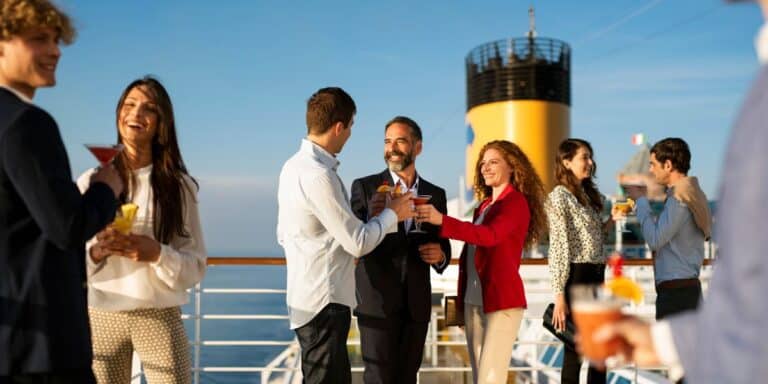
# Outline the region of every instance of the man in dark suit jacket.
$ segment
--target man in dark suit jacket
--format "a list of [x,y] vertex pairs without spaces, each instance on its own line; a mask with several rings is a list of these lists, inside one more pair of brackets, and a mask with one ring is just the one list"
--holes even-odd
[[[382,243],[369,254],[362,257],[356,268],[356,291],[358,304],[354,311],[357,316],[365,371],[364,383],[416,383],[416,378],[421,362],[431,311],[430,265],[441,273],[450,262],[450,241],[438,238],[438,228],[426,223],[420,225],[426,234],[408,234],[414,224],[411,219],[398,223],[398,232],[387,235]],[[445,191],[420,177],[415,171],[415,158],[420,154],[422,147],[421,129],[413,120],[398,115],[385,126],[385,160],[389,168],[383,172],[355,180],[352,186],[351,204],[354,212],[362,220],[366,221],[383,210],[385,193],[376,193],[378,186],[386,184],[392,188],[399,187],[402,192],[412,191],[414,195],[431,195],[430,203],[443,213],[447,212]]]
[[[87,311],[84,243],[113,219],[116,207],[116,197],[124,188],[116,171],[110,166],[96,173],[87,192],[82,196],[72,179],[69,162],[56,123],[45,111],[31,104],[36,88],[55,85],[55,69],[60,56],[59,41],[69,42],[74,34],[68,18],[52,5],[44,1],[2,0],[7,3],[0,10],[0,58],[0,383],[39,383],[72,384],[95,383],[91,369],[92,352]],[[52,25],[29,25],[30,20],[44,20]],[[25,18],[30,14],[39,13],[36,18]]]

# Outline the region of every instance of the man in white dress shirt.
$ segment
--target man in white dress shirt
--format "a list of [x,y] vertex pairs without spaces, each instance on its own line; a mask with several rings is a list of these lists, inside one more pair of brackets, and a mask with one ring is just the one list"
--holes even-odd
[[[628,343],[622,354],[641,365],[662,363],[671,366],[683,366],[687,381],[694,383],[762,383],[768,376],[768,345],[764,332],[768,327],[768,301],[763,296],[768,290],[768,269],[766,265],[764,241],[768,220],[768,205],[764,202],[768,193],[768,152],[765,147],[768,142],[768,22],[758,32],[755,43],[761,64],[760,71],[734,125],[723,170],[717,219],[718,226],[715,237],[719,246],[719,252],[708,296],[698,310],[671,317],[652,326],[636,318],[632,318],[604,327],[594,336],[598,341],[620,336]],[[768,0],[759,0],[764,16],[768,21]]]
[[364,223],[353,214],[346,189],[336,172],[339,162],[336,157],[350,136],[356,107],[352,98],[342,88],[330,87],[319,90],[308,99],[306,116],[308,135],[302,142],[299,151],[284,164],[279,180],[277,238],[285,253],[287,268],[287,302],[291,328],[296,333],[301,349],[304,383],[325,383],[342,384],[351,382],[350,364],[346,347],[352,308],[356,305],[354,271],[356,258],[369,253],[390,233],[397,232],[397,222],[413,217],[410,193],[391,200],[381,214]]

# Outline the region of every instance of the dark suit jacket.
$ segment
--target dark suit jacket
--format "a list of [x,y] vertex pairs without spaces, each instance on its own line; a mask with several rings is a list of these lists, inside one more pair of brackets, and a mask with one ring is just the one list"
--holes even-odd
[[[408,310],[415,321],[428,321],[431,313],[431,290],[429,265],[422,261],[419,255],[415,238],[409,238],[405,231],[404,222],[399,222],[397,233],[392,233],[386,236],[382,243],[369,254],[362,257],[356,268],[356,292],[358,303],[354,314],[382,318],[397,316]],[[368,202],[383,181],[387,180],[390,186],[395,185],[390,172],[386,171],[355,180],[352,185],[351,204],[353,212],[363,221],[367,221]],[[446,200],[445,191],[419,176],[418,193],[432,195],[430,202],[439,211],[446,214]],[[447,259],[434,269],[441,273],[449,263],[451,255],[449,240],[438,237],[438,227],[425,223],[420,227],[428,233],[417,241],[439,242]],[[401,281],[404,272],[405,280]]]
[[0,88],[0,376],[24,373],[46,373],[91,367],[92,354],[87,308],[84,242],[114,219],[116,201],[110,187],[100,182],[94,185],[82,196],[73,181],[67,155],[55,121],[42,109],[24,102],[7,90]]

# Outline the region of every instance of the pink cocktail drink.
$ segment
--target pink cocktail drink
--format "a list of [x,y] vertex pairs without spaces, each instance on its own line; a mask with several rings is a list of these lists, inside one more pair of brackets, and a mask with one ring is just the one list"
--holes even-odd
[[[431,195],[418,195],[412,198],[413,205],[417,206],[427,204],[431,198]],[[414,229],[409,232],[416,233],[424,233],[426,232],[421,229],[421,222],[417,220],[415,222]]]
[[100,163],[102,167],[106,166],[113,161],[114,158],[121,152],[123,148],[123,144],[109,145],[87,144],[85,145],[87,148]]
[[427,204],[429,201],[431,197],[432,196],[420,195],[415,197],[412,200],[415,206],[416,205],[417,206]]

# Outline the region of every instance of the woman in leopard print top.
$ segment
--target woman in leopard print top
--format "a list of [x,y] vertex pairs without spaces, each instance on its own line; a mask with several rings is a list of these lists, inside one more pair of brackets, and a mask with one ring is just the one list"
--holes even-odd
[[[549,195],[547,209],[550,231],[549,265],[553,290],[555,295],[555,305],[553,315],[553,325],[558,329],[564,329],[566,318],[570,319],[569,309],[570,303],[568,289],[572,284],[585,283],[600,283],[604,280],[605,258],[603,251],[604,225],[600,217],[603,205],[603,198],[594,184],[596,165],[592,158],[593,153],[591,145],[586,141],[578,139],[567,139],[560,144],[555,167],[555,175],[558,184]],[[578,353],[566,346],[561,374],[561,383],[578,383],[581,363]],[[590,366],[588,378],[588,383],[606,383],[606,374]]]

